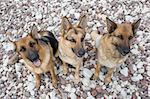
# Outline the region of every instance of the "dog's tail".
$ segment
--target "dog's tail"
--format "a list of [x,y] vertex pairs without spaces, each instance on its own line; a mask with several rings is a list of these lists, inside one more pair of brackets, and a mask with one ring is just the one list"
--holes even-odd
[[91,34],[91,38],[94,40],[96,48],[99,46],[101,36],[102,35],[98,34],[98,31],[92,31]]

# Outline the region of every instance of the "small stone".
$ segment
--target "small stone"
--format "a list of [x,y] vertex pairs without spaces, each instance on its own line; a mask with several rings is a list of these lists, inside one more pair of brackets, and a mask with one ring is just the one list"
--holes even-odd
[[142,68],[144,64],[143,62],[139,62],[137,65],[137,68]]
[[91,95],[95,97],[97,94],[97,93],[96,89],[94,89],[91,91]]
[[53,89],[52,93],[51,91],[50,94],[51,99],[54,99],[52,98],[56,96],[56,93]]
[[120,73],[126,77],[128,76],[128,68],[126,67],[122,69],[121,69]]
[[41,94],[40,97],[40,99],[45,99],[46,98],[46,94]]
[[68,12],[71,14],[75,14],[75,9],[72,9]]
[[143,80],[143,76],[140,74],[139,74],[136,76],[131,77],[131,80],[136,82],[137,81],[141,80],[142,78]]
[[86,68],[84,68],[83,71],[83,76],[86,78],[91,78],[92,74],[93,74],[92,71]]
[[90,83],[90,79],[83,78],[82,81],[83,85],[89,87]]
[[23,94],[27,97],[30,97],[30,93],[27,91]]
[[31,75],[28,76],[28,81],[33,82],[34,81],[34,77]]
[[87,92],[88,97],[85,99],[95,99],[91,94],[90,92]]
[[71,84],[67,84],[65,88],[65,91],[70,92],[71,90]]
[[72,93],[68,96],[72,99],[77,99],[77,96],[73,93]]
[[60,77],[60,80],[61,84],[66,84],[66,80],[64,78]]
[[2,76],[1,80],[6,81],[7,79],[7,77],[3,76]]
[[144,73],[145,72],[144,68],[142,68],[137,71],[140,73]]
[[79,19],[80,17],[80,13],[74,13],[76,19]]
[[33,91],[34,87],[35,87],[34,83],[31,83],[31,82],[27,84],[27,90],[32,91]]
[[39,12],[37,12],[36,15],[36,19],[42,19],[42,14]]
[[131,53],[136,54],[138,55],[139,53],[140,52],[136,49],[131,49]]

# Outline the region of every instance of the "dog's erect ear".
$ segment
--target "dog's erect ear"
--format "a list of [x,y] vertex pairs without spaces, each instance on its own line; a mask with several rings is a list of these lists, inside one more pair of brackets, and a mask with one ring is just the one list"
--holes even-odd
[[109,18],[106,17],[107,27],[108,32],[110,33],[114,32],[117,27],[117,24],[109,19]]
[[138,19],[136,22],[132,23],[132,28],[134,36],[135,34],[136,33],[141,21],[141,19]]
[[82,15],[81,17],[80,15],[79,24],[78,22],[78,27],[81,27],[79,28],[85,29],[87,25],[87,19],[86,15]]
[[64,33],[70,29],[71,27],[72,29],[72,25],[66,16],[62,18],[61,27],[63,35],[64,35]]
[[36,25],[35,24],[32,26],[31,35],[32,37],[36,39],[42,38],[41,37],[39,33],[38,35],[38,29]]
[[14,55],[10,57],[8,61],[8,65],[11,65],[15,63],[19,60],[19,55],[17,50],[16,41],[11,41],[9,38],[9,42],[13,44],[13,51],[16,53]]

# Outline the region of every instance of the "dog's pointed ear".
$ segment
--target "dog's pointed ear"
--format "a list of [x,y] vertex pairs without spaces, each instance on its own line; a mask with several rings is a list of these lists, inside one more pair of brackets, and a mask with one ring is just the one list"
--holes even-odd
[[62,18],[61,27],[63,35],[64,35],[66,31],[68,31],[71,27],[72,29],[72,25],[67,17],[66,16]]
[[36,39],[42,38],[41,37],[38,33],[38,29],[36,25],[35,24],[32,26],[31,35],[32,37]]
[[79,22],[77,26],[83,29],[85,29],[87,25],[87,19],[86,15],[81,15],[83,16],[80,16]]
[[134,36],[135,34],[136,33],[141,21],[141,18],[136,21],[137,22],[132,23],[132,28]]
[[117,27],[117,24],[111,20],[107,17],[106,16],[107,29],[109,33],[110,33],[114,32]]

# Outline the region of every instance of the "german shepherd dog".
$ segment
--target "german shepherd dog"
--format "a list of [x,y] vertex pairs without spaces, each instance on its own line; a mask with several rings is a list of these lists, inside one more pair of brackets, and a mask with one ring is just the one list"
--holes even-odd
[[57,51],[58,47],[58,41],[57,41],[52,33],[48,31],[38,31],[37,27],[34,24],[31,31],[31,32],[28,36],[21,39],[17,41],[13,42],[16,48],[16,52],[21,55],[26,64],[26,66],[29,70],[35,74],[36,88],[39,88],[40,86],[40,75],[41,73],[50,72],[52,79],[52,83],[54,87],[57,87],[57,77],[54,68],[54,64],[53,60],[54,56]]
[[67,74],[68,70],[67,69],[67,64],[69,64],[73,66],[74,68],[75,66],[75,83],[78,83],[80,78],[79,77],[80,66],[82,65],[83,61],[83,55],[85,54],[85,50],[83,46],[83,41],[85,37],[86,33],[85,31],[86,25],[86,16],[84,15],[80,17],[79,23],[75,26],[73,26],[70,22],[67,17],[63,17],[61,22],[62,28],[61,33],[62,31],[61,37],[59,42],[59,46],[58,51],[60,59],[63,61],[63,70],[64,74]]
[[106,18],[107,26],[108,33],[107,33],[103,35],[102,36],[98,34],[98,31],[93,31],[91,34],[92,39],[95,41],[96,45],[96,49],[97,63],[95,73],[93,76],[93,79],[97,79],[98,78],[100,69],[102,65],[107,67],[107,71],[108,71],[104,80],[104,82],[108,84],[109,83],[111,82],[111,78],[113,74],[113,71],[124,62],[130,52],[130,46],[131,40],[135,35],[139,26],[141,19],[140,19],[133,23],[127,22],[125,22],[121,24],[117,24],[109,19],[110,18]]

